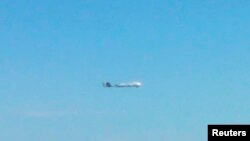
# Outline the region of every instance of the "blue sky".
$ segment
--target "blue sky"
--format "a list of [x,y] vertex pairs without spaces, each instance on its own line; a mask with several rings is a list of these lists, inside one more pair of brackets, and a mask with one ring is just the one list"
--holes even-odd
[[[13,1],[1,0],[0,5],[0,130],[1,134],[0,140],[13,141],[65,141],[74,140],[97,141],[182,141],[198,141],[207,140],[207,124],[249,124],[250,120],[249,106],[250,100],[250,59],[249,55],[250,33],[250,2],[246,0],[223,0],[219,1],[213,0],[196,1],[192,0],[157,0],[153,1],[131,0],[124,1],[98,0],[53,0],[35,1],[31,0]],[[137,89],[106,89],[101,86],[101,82],[105,81],[116,82],[128,82],[134,80],[142,81],[144,86]]]

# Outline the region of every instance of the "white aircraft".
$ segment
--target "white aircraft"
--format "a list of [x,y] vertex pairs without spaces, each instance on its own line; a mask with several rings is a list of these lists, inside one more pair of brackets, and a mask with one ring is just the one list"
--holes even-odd
[[112,85],[110,82],[103,82],[103,86],[106,87],[136,87],[137,88],[143,85],[142,84],[141,82],[134,81],[136,82],[122,83]]

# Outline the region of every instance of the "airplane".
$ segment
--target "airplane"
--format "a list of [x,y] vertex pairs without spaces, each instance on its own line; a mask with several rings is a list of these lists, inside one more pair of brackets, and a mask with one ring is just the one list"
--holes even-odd
[[137,88],[142,86],[142,83],[137,81],[133,81],[135,82],[123,83],[115,84],[113,85],[109,82],[103,82],[103,86],[106,87],[110,87],[108,88],[113,87],[136,87]]

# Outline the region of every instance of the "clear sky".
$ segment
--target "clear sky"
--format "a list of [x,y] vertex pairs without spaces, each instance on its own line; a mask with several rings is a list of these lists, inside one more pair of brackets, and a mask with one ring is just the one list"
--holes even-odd
[[[122,0],[36,0],[0,0],[0,140],[7,141],[203,141],[207,140],[207,124],[250,124],[250,118],[250,54],[250,1],[246,0]],[[106,81],[113,83],[135,81],[143,81],[143,87],[139,88],[110,89],[102,87],[101,82]]]

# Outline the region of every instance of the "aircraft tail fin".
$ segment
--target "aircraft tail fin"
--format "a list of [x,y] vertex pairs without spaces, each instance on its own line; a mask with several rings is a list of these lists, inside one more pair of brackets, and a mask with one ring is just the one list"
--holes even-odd
[[112,87],[111,83],[109,82],[103,82],[103,86],[106,87]]

